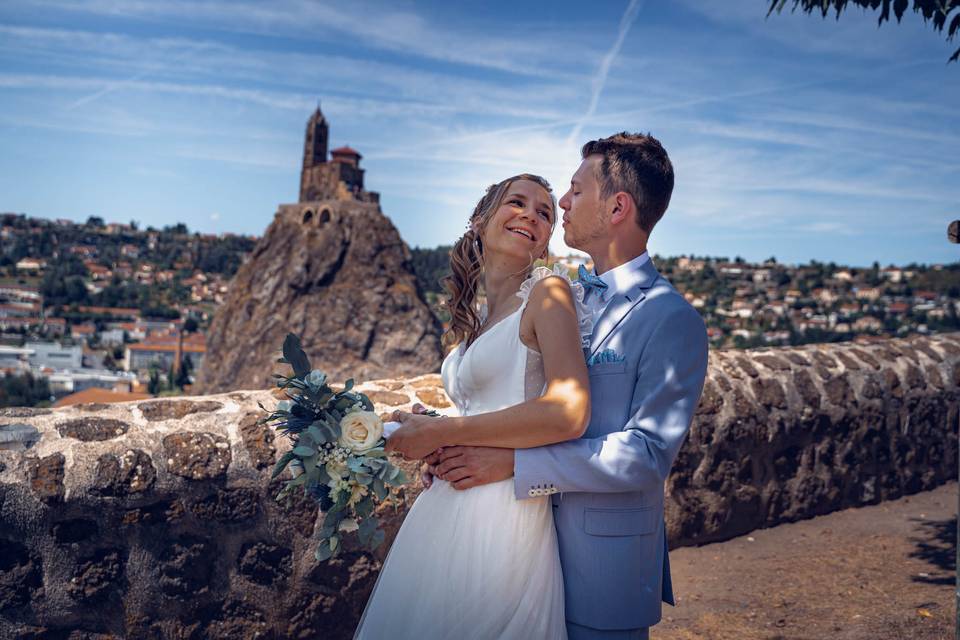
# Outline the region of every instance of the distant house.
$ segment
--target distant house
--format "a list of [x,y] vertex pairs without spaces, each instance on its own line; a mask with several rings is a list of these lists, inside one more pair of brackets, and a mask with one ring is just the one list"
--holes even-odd
[[78,340],[88,341],[96,332],[96,327],[91,323],[86,323],[84,324],[78,324],[70,327],[71,337]]
[[20,372],[29,370],[29,358],[34,353],[33,349],[0,345],[0,369],[5,371]]
[[890,304],[887,308],[889,312],[896,314],[901,314],[905,313],[910,310],[910,305],[905,302],[898,301]]
[[4,330],[15,329],[19,330],[42,329],[51,334],[58,335],[63,335],[66,328],[66,321],[61,318],[46,318],[33,316],[23,317],[4,317],[0,316],[0,330]]
[[182,348],[176,335],[156,337],[152,336],[143,342],[128,345],[125,353],[124,369],[128,371],[139,371],[146,370],[155,365],[162,370],[168,370],[172,368],[179,350],[182,358],[189,357],[195,371],[200,370],[206,351],[205,338],[199,334],[193,334],[184,338]]
[[35,303],[0,303],[0,318],[9,317],[27,317],[39,315],[40,309],[40,305]]
[[885,279],[893,283],[898,283],[902,281],[904,277],[904,273],[901,269],[894,267],[883,268],[881,272],[881,276]]
[[93,280],[108,280],[113,277],[113,272],[108,268],[91,261],[85,261],[84,264]]
[[877,287],[859,287],[854,289],[854,294],[857,299],[874,301],[880,298],[882,294],[881,290]]
[[813,290],[812,297],[823,304],[832,304],[837,301],[839,297],[837,293],[827,288],[820,288]]
[[38,258],[31,258],[27,257],[18,261],[15,266],[18,271],[41,271],[46,268],[46,261]]
[[852,327],[855,332],[878,331],[883,330],[883,323],[877,318],[870,316],[866,316],[859,318],[853,322]]
[[693,259],[685,257],[680,257],[677,261],[676,265],[678,270],[690,272],[698,272],[703,270],[705,263],[703,260]]

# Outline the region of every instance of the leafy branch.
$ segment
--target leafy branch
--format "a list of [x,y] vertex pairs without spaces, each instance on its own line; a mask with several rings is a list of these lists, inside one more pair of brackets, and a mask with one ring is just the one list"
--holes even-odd
[[[890,20],[892,14],[899,23],[909,7],[911,0],[792,0],[791,11],[799,10],[808,14],[819,11],[825,19],[832,10],[838,19],[848,5],[855,5],[865,9],[879,10],[878,26]],[[931,22],[935,30],[942,33],[946,27],[947,33],[947,41],[951,41],[960,29],[960,0],[912,0],[914,14],[919,12],[925,23]],[[790,0],[771,0],[767,16],[775,12],[780,13]],[[960,47],[949,57],[949,62],[954,62],[960,59]],[[956,15],[951,16],[956,11]]]

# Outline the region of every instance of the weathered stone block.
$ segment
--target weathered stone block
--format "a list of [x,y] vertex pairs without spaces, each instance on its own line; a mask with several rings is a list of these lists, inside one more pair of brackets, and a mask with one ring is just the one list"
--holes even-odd
[[0,611],[6,613],[10,610],[21,607],[43,596],[43,572],[42,561],[39,555],[18,542],[0,537]]
[[240,574],[255,583],[267,586],[275,586],[288,578],[292,570],[292,550],[267,542],[256,542],[247,544],[241,549],[238,567]]
[[275,435],[272,428],[267,425],[257,423],[262,415],[254,413],[248,413],[241,421],[239,427],[241,437],[248,454],[254,467],[261,469],[271,467],[275,461],[276,449],[274,445]]
[[176,400],[153,400],[141,403],[137,406],[148,421],[175,420],[181,419],[188,415],[195,413],[216,411],[222,408],[222,403],[208,400],[202,401]]
[[388,391],[372,390],[365,393],[372,402],[388,406],[398,406],[406,404],[410,402],[409,396],[405,394]]
[[163,440],[164,454],[168,471],[176,475],[193,480],[211,479],[225,474],[231,461],[231,453],[229,441],[225,437],[215,434],[203,432],[189,432],[183,431],[166,436]]
[[438,408],[447,408],[452,406],[446,395],[441,389],[433,387],[433,388],[428,387],[416,390],[416,395],[419,400],[429,407]]
[[124,435],[129,429],[129,424],[119,420],[94,417],[85,417],[58,424],[57,429],[61,436],[80,440],[86,442],[110,440]]
[[101,495],[116,496],[124,496],[134,493],[146,491],[152,486],[156,478],[156,471],[151,458],[147,453],[139,449],[129,450],[119,457],[109,454],[103,454],[98,460],[92,491]]
[[112,590],[119,592],[124,585],[118,583],[123,573],[122,552],[114,549],[103,549],[86,558],[79,563],[67,589],[68,594],[76,600],[90,603],[102,600]]
[[59,452],[54,454],[38,459],[34,459],[29,462],[29,471],[31,487],[36,495],[45,502],[61,501],[65,495],[64,478],[64,470],[65,456]]
[[221,522],[239,522],[253,517],[257,515],[260,496],[256,490],[246,488],[224,489],[219,489],[214,493],[201,498],[190,505],[190,509],[196,517],[202,520],[211,520]]
[[168,597],[201,596],[208,593],[216,554],[216,550],[208,540],[188,535],[170,541],[159,557],[160,574],[159,583],[160,590]]

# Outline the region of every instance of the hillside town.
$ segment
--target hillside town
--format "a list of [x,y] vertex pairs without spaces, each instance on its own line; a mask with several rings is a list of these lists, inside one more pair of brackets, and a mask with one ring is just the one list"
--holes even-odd
[[13,214],[0,214],[0,376],[0,406],[54,403],[58,405],[130,399],[188,392],[204,360],[205,330],[226,293],[230,278],[256,242],[255,237],[190,233],[184,224],[140,230],[137,224],[106,223],[95,216],[80,224],[66,219],[48,220]]
[[[110,401],[189,392],[206,354],[206,333],[236,271],[258,239],[254,236],[191,233],[184,224],[139,230],[137,223],[106,223],[95,216],[84,223],[33,218],[20,214],[0,214],[0,406],[59,404]],[[744,348],[817,342],[868,341],[883,337],[933,333],[960,329],[960,264],[852,267],[816,262],[800,265],[782,265],[772,258],[760,264],[740,259],[685,256],[668,258],[654,255],[656,266],[703,316],[713,348]],[[411,250],[411,262],[421,290],[442,321],[440,277],[446,272],[448,247]],[[579,265],[592,266],[586,257],[570,256],[551,258],[567,267],[574,276]]]

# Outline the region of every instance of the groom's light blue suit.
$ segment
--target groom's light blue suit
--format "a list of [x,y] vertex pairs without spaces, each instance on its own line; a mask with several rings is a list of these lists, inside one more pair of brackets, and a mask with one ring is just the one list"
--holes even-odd
[[515,454],[515,489],[517,499],[552,494],[564,580],[567,622],[597,630],[642,629],[656,624],[661,618],[661,600],[674,605],[664,522],[664,481],[687,433],[701,393],[707,367],[707,336],[702,318],[648,261],[641,265],[629,290],[614,295],[596,322],[585,356],[601,361],[589,367],[592,412],[588,429],[581,439],[530,449],[518,449]]

